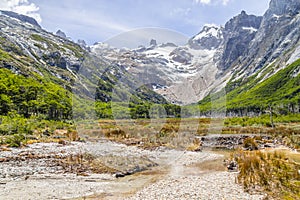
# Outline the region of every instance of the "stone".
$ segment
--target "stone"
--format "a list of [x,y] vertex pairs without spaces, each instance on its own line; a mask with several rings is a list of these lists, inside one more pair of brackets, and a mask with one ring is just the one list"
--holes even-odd
[[247,15],[245,11],[242,11],[239,15],[229,20],[226,24],[223,32],[224,36],[224,40],[222,44],[223,48],[222,49],[222,55],[220,59],[219,69],[224,70],[228,69],[240,56],[246,56],[248,52],[249,46],[251,42],[254,38],[256,34],[258,29],[259,29],[263,18],[257,16],[251,15]]
[[66,34],[62,31],[60,30],[59,29],[56,33],[56,35],[63,38],[67,38]]
[[229,165],[227,167],[228,171],[232,172],[233,171],[237,171],[238,169],[238,165],[236,161],[230,161]]
[[25,15],[14,13],[16,12],[9,11],[5,11],[1,10],[0,13],[5,15],[19,20],[23,22],[31,24],[39,28],[41,28],[37,21],[33,18]]
[[151,39],[150,42],[150,46],[157,46],[157,41],[155,39]]
[[219,47],[223,40],[223,27],[214,26],[210,25],[207,25],[203,27],[203,28],[200,32],[189,40],[188,43],[189,46],[194,49],[206,49],[211,50],[219,48]]

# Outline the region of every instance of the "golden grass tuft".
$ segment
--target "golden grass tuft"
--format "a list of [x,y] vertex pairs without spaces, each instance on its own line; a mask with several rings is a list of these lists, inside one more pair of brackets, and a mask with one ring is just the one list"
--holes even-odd
[[189,151],[201,151],[201,147],[202,145],[201,141],[197,138],[195,138],[193,142],[193,143],[188,146],[187,146],[186,150]]
[[251,192],[255,191],[259,191],[266,192],[269,197],[277,199],[300,199],[300,175],[298,171],[300,169],[300,165],[291,160],[287,157],[285,153],[277,151],[270,152],[254,151],[239,151],[234,154],[234,157],[238,163],[240,172],[238,176],[238,182],[244,185],[245,190]]

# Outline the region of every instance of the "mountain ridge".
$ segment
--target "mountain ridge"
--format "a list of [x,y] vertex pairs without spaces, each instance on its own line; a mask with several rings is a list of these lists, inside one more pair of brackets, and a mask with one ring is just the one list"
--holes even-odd
[[[244,11],[231,19],[222,27],[214,26],[204,26],[202,30],[188,41],[186,45],[178,46],[170,43],[158,44],[153,40],[149,47],[140,47],[136,49],[117,49],[101,43],[97,43],[89,47],[84,46],[82,41],[79,45],[62,36],[57,36],[42,29],[28,18],[21,15],[0,15],[0,29],[2,61],[0,66],[8,69],[14,73],[30,77],[34,72],[62,86],[79,97],[85,98],[89,101],[98,101],[108,104],[112,101],[120,102],[124,100],[142,104],[148,101],[153,103],[185,105],[205,102],[210,95],[226,88],[232,99],[239,97],[230,92],[242,87],[251,79],[258,80],[254,83],[259,85],[299,59],[300,51],[299,45],[300,31],[300,2],[295,0],[291,2],[272,0],[269,8],[263,16],[249,15]],[[130,101],[129,95],[135,96]],[[300,75],[295,73],[296,78]]]

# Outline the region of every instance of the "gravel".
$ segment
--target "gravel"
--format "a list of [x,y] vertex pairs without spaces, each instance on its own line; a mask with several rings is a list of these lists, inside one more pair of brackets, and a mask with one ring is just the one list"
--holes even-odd
[[[236,173],[220,172],[186,173],[192,170],[191,165],[203,162],[222,158],[221,155],[208,152],[192,152],[173,150],[164,147],[160,147],[153,151],[140,149],[134,146],[128,146],[104,140],[103,141],[82,143],[78,142],[74,142],[64,145],[53,143],[40,143],[29,145],[24,148],[13,148],[9,151],[0,151],[0,182],[0,199],[64,199],[81,198],[93,195],[99,196],[104,195],[108,199],[168,199],[262,199],[263,195],[251,195],[243,191],[243,188],[235,183]],[[83,153],[88,153],[100,158],[106,158],[110,157],[115,159],[108,161],[114,166],[118,165],[124,168],[131,166],[137,167],[142,166],[150,161],[159,165],[155,170],[165,172],[161,175],[158,173],[143,175],[138,174],[119,179],[110,174],[94,174],[90,173],[85,176],[79,176],[73,173],[66,172],[58,165],[54,164],[53,160]],[[128,194],[134,195],[128,198]],[[153,183],[153,179],[158,181]]]
[[188,200],[194,199],[196,200],[203,199],[208,200],[225,199],[254,200],[263,199],[264,195],[251,195],[243,191],[243,188],[235,183],[236,174],[228,172],[214,172],[212,173],[204,174],[200,176],[170,176],[138,191],[136,194],[126,200],[154,200],[158,199],[162,200],[164,199],[169,200],[173,199]]

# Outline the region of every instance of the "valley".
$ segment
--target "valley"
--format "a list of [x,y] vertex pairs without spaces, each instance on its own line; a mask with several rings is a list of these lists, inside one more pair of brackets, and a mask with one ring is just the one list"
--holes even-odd
[[[268,9],[261,17],[242,11],[222,25],[207,24],[196,34],[179,45],[173,42],[158,43],[155,38],[151,38],[149,45],[143,45],[133,48],[117,48],[104,42],[97,42],[89,46],[82,40],[75,42],[60,30],[54,33],[45,30],[34,18],[9,11],[0,11],[0,198],[7,199],[235,199],[300,199],[300,53],[299,49],[300,29],[300,0],[270,0]],[[108,40],[113,43],[120,39],[122,34]],[[162,29],[156,28],[158,32],[165,33]],[[139,30],[130,32],[137,34]]]

